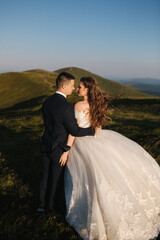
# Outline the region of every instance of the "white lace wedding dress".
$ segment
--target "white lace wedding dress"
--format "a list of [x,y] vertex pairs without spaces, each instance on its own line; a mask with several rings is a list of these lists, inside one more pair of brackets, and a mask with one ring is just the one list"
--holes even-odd
[[[160,168],[156,162],[140,145],[118,133],[110,130],[98,130],[95,136],[82,137],[76,138],[70,151],[65,173],[65,193],[67,210],[66,219],[70,225],[74,227],[77,232],[81,235],[83,239],[96,240],[142,240],[155,239],[160,229]],[[86,127],[90,126],[86,115],[82,112],[75,111],[76,117],[80,122],[80,127]]]

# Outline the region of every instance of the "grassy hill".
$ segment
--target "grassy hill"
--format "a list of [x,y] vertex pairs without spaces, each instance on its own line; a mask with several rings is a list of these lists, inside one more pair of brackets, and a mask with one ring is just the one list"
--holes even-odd
[[0,74],[0,108],[4,108],[9,107],[21,102],[37,97],[47,94],[50,92],[52,83],[54,84],[57,74],[52,72],[48,72],[43,70],[30,70],[32,71],[20,72],[14,72],[4,73]]
[[[64,217],[65,210],[61,196],[59,195],[59,201],[60,209],[57,213],[39,214],[35,211],[38,205],[40,176],[42,167],[40,148],[41,137],[44,129],[41,111],[41,107],[45,97],[38,97],[16,105],[16,106],[0,110],[0,130],[1,134],[0,141],[0,201],[1,205],[0,212],[0,239],[9,240],[17,240],[21,239],[26,240],[80,240],[82,239],[73,228],[69,226]],[[110,110],[109,115],[112,119],[112,121],[107,129],[114,130],[135,141],[147,150],[160,165],[160,123],[160,99],[154,99],[119,99],[114,108]]]
[[69,72],[70,73],[76,77],[76,87],[81,77],[86,76],[91,76],[95,78],[98,82],[101,87],[107,94],[112,95],[116,95],[123,94],[123,97],[148,97],[148,95],[140,92],[137,90],[128,86],[126,86],[120,83],[117,83],[108,79],[104,78],[100,76],[90,72],[83,69],[78,68],[74,67],[70,67],[66,68],[63,68],[56,71],[55,72],[59,74],[60,72],[65,71]]
[[[160,98],[155,98],[151,99],[145,98],[147,95],[142,94],[130,88],[103,78],[99,76],[82,69],[76,68],[66,68],[51,72],[40,69],[31,70],[23,72],[0,74],[0,127],[1,131],[0,144],[0,197],[1,207],[0,212],[1,216],[0,221],[0,239],[13,240],[17,240],[21,239],[26,240],[32,239],[33,240],[81,240],[81,237],[77,234],[73,228],[69,226],[64,217],[65,211],[64,203],[61,195],[58,196],[60,209],[57,213],[39,214],[35,211],[38,205],[39,193],[39,187],[42,165],[40,150],[41,139],[44,128],[41,110],[42,104],[45,99],[51,93],[51,87],[55,85],[55,80],[58,74],[64,70],[69,72],[76,77],[76,85],[82,76],[91,76],[95,77],[103,89],[110,94],[120,94],[122,91],[126,97],[133,97],[133,99],[119,99],[110,110],[108,115],[113,119],[107,129],[114,130],[135,141],[147,150],[155,159],[160,165],[160,142],[159,138],[160,134]],[[68,100],[75,102],[77,98],[74,93]]]
[[51,91],[55,91],[55,81],[58,74],[63,71],[66,71],[72,74],[76,77],[76,86],[78,86],[79,79],[83,76],[91,76],[95,77],[99,84],[104,90],[107,94],[112,95],[116,95],[123,94],[122,97],[146,97],[150,96],[136,90],[132,88],[119,83],[114,82],[82,69],[74,67],[60,69],[53,72],[40,69],[36,69],[22,72],[14,72],[4,73],[0,74],[0,108],[10,107],[14,105],[27,100],[45,95],[51,94]]

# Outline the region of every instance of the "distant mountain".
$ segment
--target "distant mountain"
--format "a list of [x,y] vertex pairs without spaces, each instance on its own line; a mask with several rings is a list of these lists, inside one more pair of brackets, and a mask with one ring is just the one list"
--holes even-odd
[[120,82],[124,84],[132,83],[136,84],[134,83],[138,83],[139,85],[139,83],[156,85],[160,85],[160,79],[152,78],[133,78],[129,79],[123,80],[118,80],[118,82]]
[[[50,71],[46,71],[42,69],[35,69],[27,71],[21,72],[16,72],[0,73],[0,108],[5,108],[10,107],[16,104],[38,97],[51,94],[55,91],[55,83],[57,75],[62,71],[66,71],[72,74],[76,77],[76,87],[79,81],[82,76],[91,76],[95,77],[99,84],[105,92],[109,95],[115,96],[121,94],[122,94],[122,97],[140,97],[142,98],[149,97],[149,95],[140,92],[128,86],[104,78],[80,68],[72,67],[68,67],[70,68],[65,68],[57,70],[52,72]],[[77,98],[75,93],[74,95],[69,98],[72,100],[75,98]]]
[[131,78],[133,79],[123,80],[122,80],[117,81],[123,84],[137,89],[144,93],[149,94],[156,96],[160,96],[160,79],[150,78]]

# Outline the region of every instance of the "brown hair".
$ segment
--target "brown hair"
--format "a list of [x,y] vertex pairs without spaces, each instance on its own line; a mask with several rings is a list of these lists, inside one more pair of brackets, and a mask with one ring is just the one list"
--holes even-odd
[[84,84],[85,88],[88,88],[88,94],[89,110],[89,114],[90,120],[92,127],[96,129],[102,125],[106,125],[107,123],[107,105],[108,100],[105,94],[99,86],[96,80],[92,77],[83,77],[80,79],[80,83],[81,82]]
[[66,72],[63,72],[59,74],[56,80],[56,85],[57,89],[61,88],[62,85],[65,84],[69,83],[69,81],[74,79],[76,78],[72,75]]

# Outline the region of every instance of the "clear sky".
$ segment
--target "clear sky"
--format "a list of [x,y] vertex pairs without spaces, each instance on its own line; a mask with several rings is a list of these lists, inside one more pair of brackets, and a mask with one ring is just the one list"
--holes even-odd
[[13,71],[21,71],[31,69],[40,68],[52,71],[65,67],[74,66],[83,68],[97,74],[112,78],[151,77],[160,78],[160,0],[61,0],[0,0],[0,72]]

